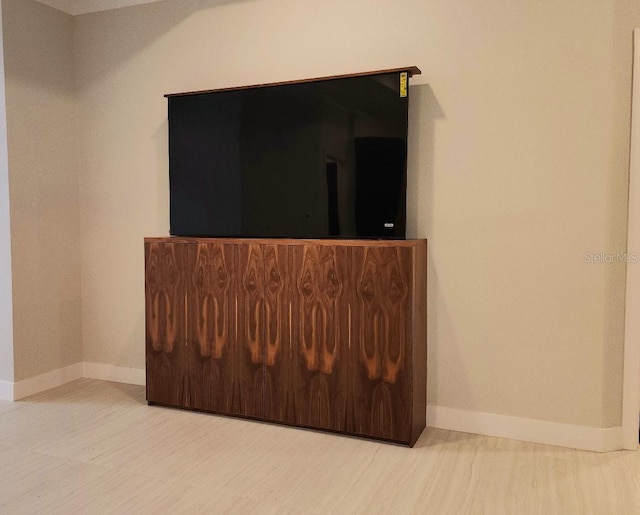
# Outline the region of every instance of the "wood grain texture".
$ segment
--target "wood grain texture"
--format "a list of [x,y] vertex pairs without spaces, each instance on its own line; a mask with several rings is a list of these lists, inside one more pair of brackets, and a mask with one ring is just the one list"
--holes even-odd
[[353,311],[351,328],[352,354],[352,368],[355,372],[355,397],[357,432],[376,437],[402,441],[410,441],[412,391],[411,372],[411,346],[409,329],[412,276],[411,251],[407,249],[381,248],[353,248],[351,268],[350,303]]
[[292,424],[296,424],[296,390],[294,368],[294,351],[292,341],[294,294],[295,283],[291,268],[291,248],[287,246],[273,245],[264,245],[265,315],[265,419]]
[[415,248],[412,254],[413,261],[412,268],[412,275],[413,283],[411,291],[413,296],[411,315],[411,336],[412,402],[412,413],[411,432],[408,445],[413,446],[422,433],[426,426],[427,374],[427,242],[422,240]]
[[354,247],[377,248],[408,248],[412,249],[423,244],[425,240],[421,239],[382,240],[360,239],[302,239],[280,238],[264,238],[194,237],[166,236],[162,237],[144,237],[144,243],[162,243],[183,244],[206,243],[225,244],[289,246],[295,247],[301,245],[315,245],[329,247],[343,247],[350,248]]
[[[145,239],[147,254],[147,313],[159,312],[166,321],[148,323],[148,350],[163,346],[171,349],[163,359],[148,353],[148,382],[154,392],[161,384],[164,397],[152,392],[149,401],[389,440],[413,445],[424,428],[426,409],[426,241],[407,242],[330,240],[263,240],[196,238]],[[175,353],[174,342],[183,338],[189,345]],[[154,306],[172,305],[170,310]]]
[[261,418],[264,414],[264,389],[265,381],[264,372],[265,346],[264,271],[263,249],[261,245],[247,244],[235,246],[235,257],[234,261],[235,277],[235,302],[237,306],[237,315],[235,341],[236,352],[238,356],[236,372],[238,379],[240,405],[234,406],[234,413],[242,415]]
[[146,305],[145,309],[146,333],[146,379],[147,399],[152,402],[177,406],[189,406],[187,363],[186,355],[185,298],[183,260],[185,247],[168,243],[146,243],[145,248],[145,285]]
[[292,246],[292,269],[295,280],[295,290],[292,319],[293,362],[289,365],[293,368],[295,388],[295,424],[335,430],[344,430],[344,422],[340,407],[342,403],[340,397],[346,395],[341,372],[346,365],[344,349],[347,344],[342,337],[339,317],[341,312],[347,308],[342,297],[345,278],[338,268],[339,257],[335,248],[311,244]]
[[210,244],[186,245],[188,258],[185,268],[187,272],[187,323],[189,350],[189,370],[191,401],[190,407],[204,410],[232,413],[242,405],[241,398],[243,391],[238,383],[236,362],[238,358],[235,343],[235,291],[233,287],[234,245]]

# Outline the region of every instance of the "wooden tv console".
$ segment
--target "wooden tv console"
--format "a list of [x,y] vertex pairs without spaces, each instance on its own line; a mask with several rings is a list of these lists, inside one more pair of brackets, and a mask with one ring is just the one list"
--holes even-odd
[[146,390],[148,403],[185,408],[386,440],[413,446],[425,427],[427,346],[426,337],[426,240],[320,240],[193,238],[145,238],[146,346]]

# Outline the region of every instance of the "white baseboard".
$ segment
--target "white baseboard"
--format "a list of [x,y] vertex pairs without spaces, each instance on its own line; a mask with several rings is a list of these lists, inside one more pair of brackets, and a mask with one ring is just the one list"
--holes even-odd
[[145,370],[115,366],[106,364],[81,362],[60,369],[54,370],[44,374],[16,382],[0,381],[0,400],[15,401],[56,387],[84,377],[89,378],[138,385],[145,385]]
[[0,381],[0,400],[10,401],[14,401],[14,383],[6,381]]
[[114,366],[114,365],[99,363],[83,362],[83,377],[136,385],[144,386],[146,383],[145,369],[140,369]]
[[623,438],[622,427],[598,428],[545,421],[486,413],[461,410],[439,406],[428,406],[427,413],[427,426],[437,428],[483,435],[585,450],[600,452],[619,450],[623,448]]
[[56,387],[83,377],[82,372],[82,363],[77,363],[60,369],[55,370],[30,378],[13,383],[13,400],[18,400],[43,391]]

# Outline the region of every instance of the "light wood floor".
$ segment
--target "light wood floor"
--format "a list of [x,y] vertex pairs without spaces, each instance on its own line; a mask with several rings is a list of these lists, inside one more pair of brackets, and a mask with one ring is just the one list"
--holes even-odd
[[146,406],[143,387],[83,379],[17,403],[0,402],[0,514],[35,513],[133,513],[234,513],[243,514],[334,513],[525,514],[640,514],[640,454],[634,451],[597,454],[439,430],[427,429],[413,449],[370,441],[210,415]]

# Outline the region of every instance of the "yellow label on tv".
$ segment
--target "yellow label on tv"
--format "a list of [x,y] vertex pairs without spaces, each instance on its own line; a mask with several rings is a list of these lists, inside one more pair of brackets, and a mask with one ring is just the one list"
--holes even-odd
[[407,97],[408,79],[408,74],[407,72],[404,72],[400,73],[400,97],[403,98]]

